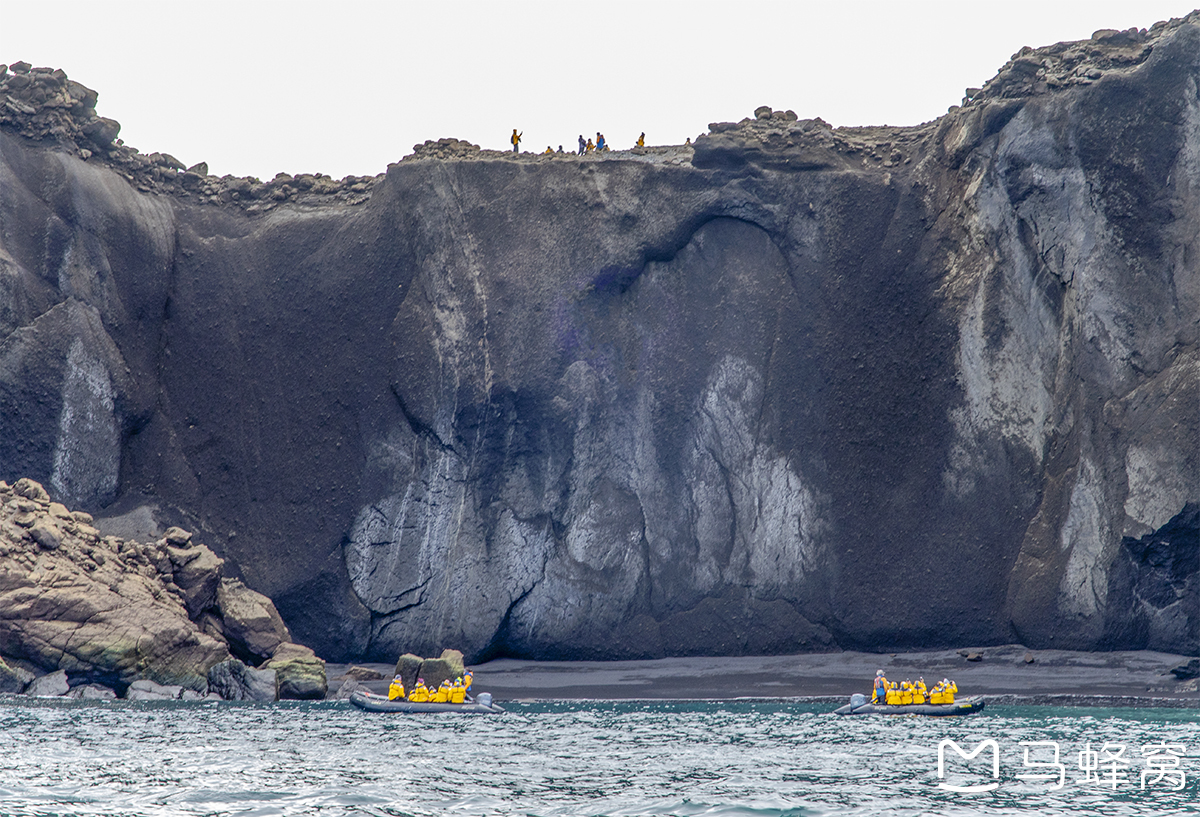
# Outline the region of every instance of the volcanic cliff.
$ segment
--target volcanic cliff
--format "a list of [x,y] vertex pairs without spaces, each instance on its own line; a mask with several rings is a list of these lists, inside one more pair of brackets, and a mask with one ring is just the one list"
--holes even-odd
[[58,502],[90,511],[100,532],[131,524],[189,526],[226,559],[226,572],[273,599],[295,638],[328,658],[379,658],[459,646],[473,659],[500,654],[549,658],[629,657],[1022,642],[1034,647],[1200,649],[1200,13],[1187,18],[1020,53],[940,120],[912,128],[837,128],[764,107],[740,123],[716,123],[692,145],[574,156],[495,153],[452,139],[428,142],[377,178],[232,179],[118,143],[119,124],[96,116],[96,93],[54,71],[16,64],[0,77],[0,479],[39,479]]

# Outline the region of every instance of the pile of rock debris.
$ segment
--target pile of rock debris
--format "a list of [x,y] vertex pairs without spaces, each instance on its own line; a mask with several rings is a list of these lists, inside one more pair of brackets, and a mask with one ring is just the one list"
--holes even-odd
[[277,700],[323,698],[327,691],[324,663],[310,649],[294,643],[270,599],[223,575],[223,560],[181,528],[171,528],[156,542],[144,544],[99,534],[91,516],[52,501],[41,484],[23,478],[11,486],[0,480],[0,692],[92,698]]
[[265,212],[287,201],[300,205],[338,203],[354,205],[368,201],[371,187],[384,176],[347,176],[339,181],[322,174],[279,175],[265,183],[254,177],[210,176],[205,161],[186,167],[184,163],[167,153],[142,154],[119,138],[120,122],[96,115],[97,92],[67,77],[63,70],[32,66],[25,61],[8,65],[0,64],[0,127],[30,139],[53,142],[59,148],[82,159],[107,165],[142,192],[168,193],[183,199],[215,204],[232,204],[251,212]]

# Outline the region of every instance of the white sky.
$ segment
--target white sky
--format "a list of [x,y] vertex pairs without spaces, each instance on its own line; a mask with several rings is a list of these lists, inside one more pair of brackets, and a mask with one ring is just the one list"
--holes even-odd
[[539,151],[603,131],[614,148],[629,147],[644,129],[648,144],[674,144],[705,131],[708,122],[741,119],[763,104],[841,125],[914,124],[935,118],[960,101],[965,87],[982,85],[1020,46],[1088,38],[1094,29],[1142,27],[1190,12],[1189,0],[975,0],[772,2],[761,0],[522,2],[335,0],[86,0],[0,0],[0,61],[58,67],[99,93],[98,113],[122,122],[122,139],[144,152],[167,151],[189,165],[204,159],[213,173],[273,177],[276,172],[374,175],[427,139],[451,136],[503,150],[513,126],[524,131],[523,150]]

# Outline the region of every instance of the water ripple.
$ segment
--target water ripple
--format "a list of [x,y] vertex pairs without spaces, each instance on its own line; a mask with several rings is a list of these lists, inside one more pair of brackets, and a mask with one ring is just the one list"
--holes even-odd
[[[1026,815],[1152,815],[1190,811],[1198,791],[1200,727],[1186,710],[995,708],[965,719],[839,718],[827,714],[830,707],[759,702],[611,702],[513,705],[504,717],[368,715],[342,703],[293,703],[262,705],[79,702],[9,698],[0,700],[0,730],[8,750],[0,754],[0,813],[8,815],[191,817],[299,815],[397,817],[512,815],[544,817],[822,817],[826,815]],[[946,737],[968,748],[989,737],[1001,747],[1002,774],[997,790],[970,796],[938,788],[937,746]],[[1140,747],[1161,742],[1185,744],[1185,789],[1139,788]],[[1105,743],[1125,745],[1133,762],[1117,786],[1078,783],[1077,755],[1087,743],[1097,750]],[[1058,741],[1069,783],[1061,790],[1015,778],[1024,771],[1020,741]],[[969,775],[987,777],[978,761],[954,761],[946,781]]]

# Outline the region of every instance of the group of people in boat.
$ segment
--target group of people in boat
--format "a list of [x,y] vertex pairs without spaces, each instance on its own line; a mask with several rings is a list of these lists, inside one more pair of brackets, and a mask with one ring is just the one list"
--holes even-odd
[[924,704],[954,704],[954,697],[958,690],[955,681],[944,679],[935,685],[932,691],[928,690],[924,678],[920,677],[917,681],[889,682],[881,668],[877,673],[874,684],[872,700],[872,704],[901,705]]
[[418,678],[413,689],[406,695],[401,676],[397,673],[389,687],[388,700],[404,700],[420,703],[449,703],[462,704],[468,700],[468,692],[473,680],[472,672],[468,669],[463,675],[450,680],[445,680],[436,688],[426,686],[424,679]]

